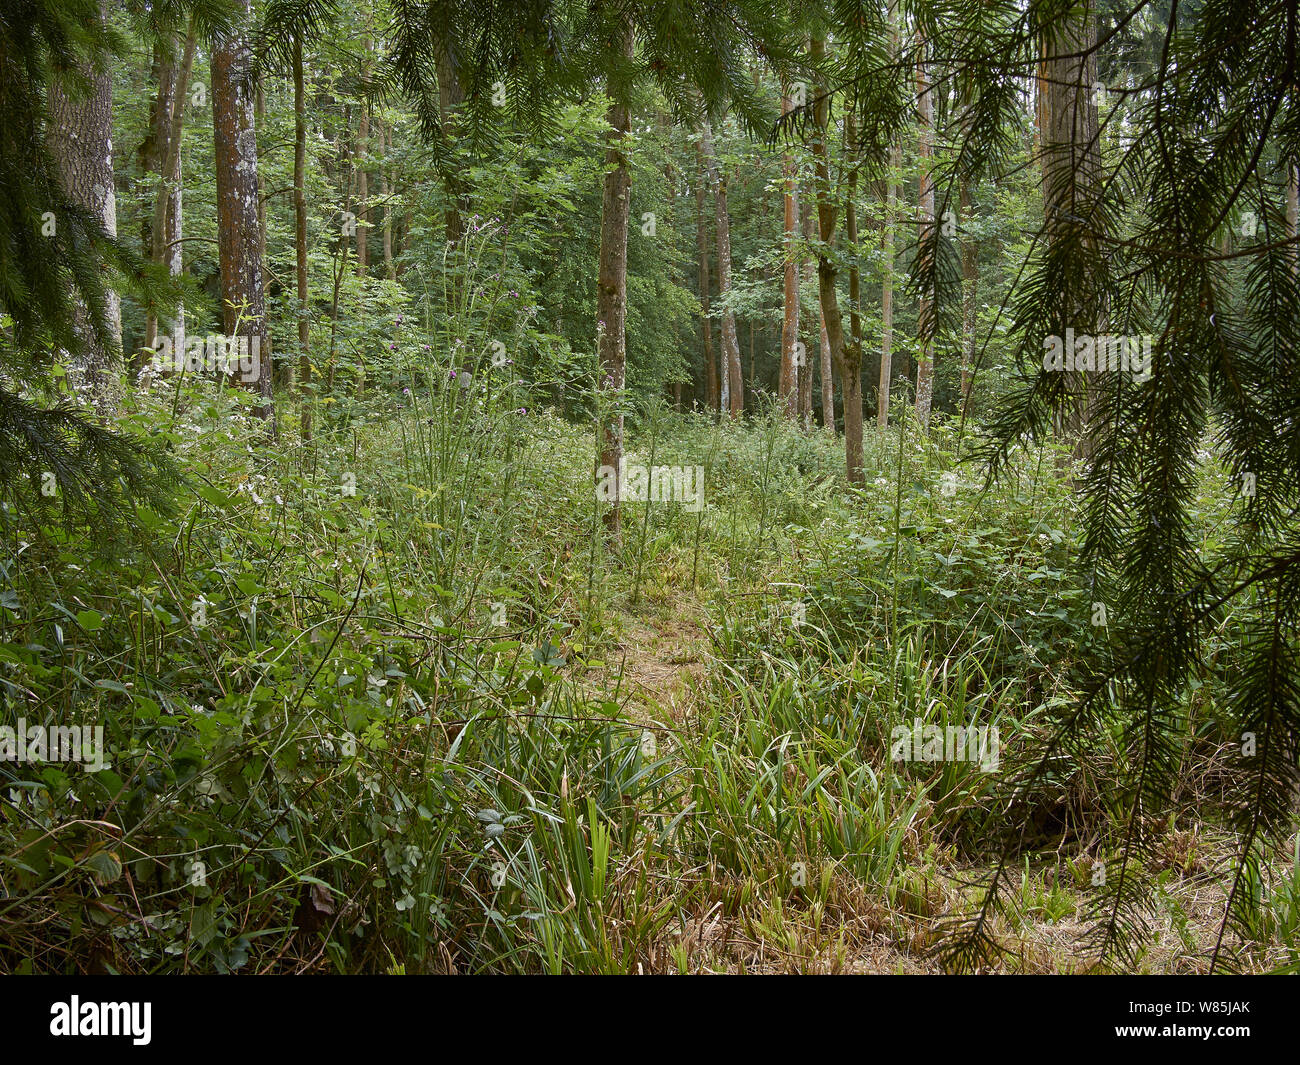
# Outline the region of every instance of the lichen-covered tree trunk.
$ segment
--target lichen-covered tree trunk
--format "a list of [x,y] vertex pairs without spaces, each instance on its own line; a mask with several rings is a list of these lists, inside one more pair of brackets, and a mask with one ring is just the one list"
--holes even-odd
[[249,0],[241,0],[245,24],[215,39],[211,60],[216,183],[218,245],[223,331],[228,337],[239,338],[250,365],[249,372],[236,375],[264,399],[257,412],[264,419],[273,420],[271,364],[268,346],[259,222],[258,159],[253,110],[253,88],[249,78],[252,56],[245,25],[249,17]]
[[[923,271],[932,277],[935,221],[935,196],[933,180],[930,170],[933,151],[933,99],[925,58],[925,40],[918,29],[916,37],[917,54],[916,67],[918,129],[918,184],[920,223],[919,253],[923,256]],[[933,393],[933,346],[935,323],[935,301],[933,289],[927,287],[921,292],[918,304],[918,343],[915,409],[921,426],[929,426]]]
[[[73,203],[99,220],[107,234],[117,236],[111,133],[112,91],[109,67],[78,71],[88,92],[57,78],[51,81],[48,97],[49,118],[48,143],[64,192]],[[119,401],[117,372],[121,353],[121,313],[119,296],[111,290],[106,291],[102,331],[92,327],[91,310],[78,302],[74,327],[83,350],[75,355],[69,378],[75,390],[85,390],[100,413],[111,414]],[[101,2],[101,19],[107,19],[107,6]]]
[[[631,176],[624,144],[630,131],[630,109],[628,103],[618,97],[611,87],[611,102],[607,116],[608,127],[603,192],[597,291],[597,321],[598,354],[602,387],[610,394],[618,409],[606,413],[599,427],[600,448],[599,465],[612,471],[614,490],[611,506],[603,518],[610,537],[618,538],[621,530],[621,464],[623,449],[622,391],[625,383],[626,346],[627,254]],[[621,45],[625,56],[632,57],[634,42],[632,23],[628,20],[624,25]]]
[[[781,358],[778,385],[778,396],[782,403],[785,415],[792,419],[796,416],[798,371],[796,355],[798,339],[800,308],[797,256],[799,208],[796,165],[793,156],[788,153],[783,158],[784,182],[783,254],[784,262],[783,311],[781,341]],[[792,98],[787,94],[782,97],[782,112],[787,115],[793,108]]]

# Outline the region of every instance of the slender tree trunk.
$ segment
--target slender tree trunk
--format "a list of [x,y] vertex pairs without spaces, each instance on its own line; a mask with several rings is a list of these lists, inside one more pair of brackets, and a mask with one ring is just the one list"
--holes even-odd
[[[901,168],[901,145],[895,143],[890,146],[889,167],[885,180],[884,213],[882,240],[882,322],[881,353],[877,399],[877,424],[880,429],[887,428],[890,400],[890,390],[893,371],[892,337],[893,333],[893,289],[895,225],[898,196],[897,177]],[[891,0],[888,11],[890,30],[890,58],[897,60],[900,44],[899,17],[896,4]]]
[[894,248],[898,187],[895,179],[901,164],[901,146],[893,145],[890,150],[890,170],[886,178],[885,214],[882,247],[882,323],[881,356],[877,403],[877,424],[880,429],[887,428],[892,373],[893,299],[894,277]]
[[[857,143],[857,108],[855,99],[850,106],[845,119],[845,156],[848,169],[846,208],[846,233],[849,245],[850,257],[849,275],[850,331],[853,347],[860,352],[864,350],[861,317],[861,282],[860,275],[856,200],[859,162]],[[821,328],[824,349],[823,353],[824,393],[831,389],[829,363],[825,353],[829,349],[823,316]],[[828,424],[832,435],[834,431],[833,406],[832,402],[832,416]]]
[[[157,184],[151,221],[145,227],[145,253],[149,260],[156,263],[163,262],[166,223],[169,210],[171,170],[168,164],[168,150],[172,127],[172,116],[177,103],[178,75],[175,34],[159,35],[154,44],[152,70],[156,91],[151,102],[148,132],[138,151],[141,173],[157,175]],[[146,309],[145,331],[142,350],[154,350],[157,344],[158,322],[153,306]],[[144,358],[133,359],[133,369],[137,369]]]
[[369,185],[368,162],[370,127],[370,108],[368,102],[362,102],[356,145],[357,171],[357,272],[359,277],[367,277],[369,270]]
[[351,104],[344,104],[341,130],[337,130],[334,139],[335,154],[339,161],[339,172],[342,176],[346,171],[346,181],[341,181],[344,186],[343,193],[343,224],[340,235],[342,246],[341,250],[345,252],[350,241],[355,239],[355,217],[353,197],[355,186],[355,165],[351,142]]
[[[64,193],[79,207],[99,220],[107,234],[117,236],[111,133],[112,91],[110,70],[106,64],[101,68],[85,68],[79,72],[90,89],[87,94],[79,92],[55,78],[50,82],[48,99],[50,123],[47,141]],[[85,387],[99,412],[111,415],[119,401],[117,371],[120,361],[122,332],[120,298],[112,289],[106,291],[103,312],[104,335],[93,327],[90,309],[79,303],[75,312],[74,329],[84,349],[74,356],[70,382],[75,388]],[[107,4],[101,0],[100,19],[107,22]]]
[[[806,432],[810,431],[812,419],[812,387],[813,369],[812,356],[813,344],[805,342],[800,349],[797,365],[797,407],[800,427]],[[813,246],[816,236],[816,223],[811,205],[805,202],[802,206],[802,224],[805,240],[809,246]],[[810,255],[805,258],[803,267],[806,283],[812,284],[816,263]],[[810,321],[805,328],[811,342],[815,334]],[[824,322],[824,316],[818,315],[818,333]]]
[[[332,395],[335,387],[340,295],[343,278],[348,269],[347,262],[349,250],[349,227],[345,224],[341,229],[333,260],[331,301],[329,313],[330,330],[325,381],[325,393]],[[345,105],[341,127],[334,135],[334,152],[339,161],[338,169],[340,174],[347,172],[343,190],[344,220],[350,219],[354,174],[354,169],[351,165],[349,144],[351,125],[350,106]]]
[[[785,174],[784,209],[784,298],[781,341],[781,358],[778,385],[778,395],[783,405],[786,416],[792,419],[796,416],[798,375],[796,351],[798,342],[800,307],[797,255],[799,238],[799,207],[797,187],[797,169],[792,155],[788,152],[782,160]],[[782,97],[782,114],[788,113],[794,108],[789,94]]]
[[[621,464],[623,449],[622,391],[625,379],[626,339],[626,275],[631,176],[624,144],[630,131],[630,109],[626,101],[619,99],[611,84],[603,194],[598,275],[597,328],[599,360],[603,387],[611,393],[618,407],[600,426],[600,466],[613,473],[614,497],[604,519],[609,534],[617,540],[621,530]],[[631,21],[625,19],[621,42],[622,54],[629,59],[633,55],[634,37]]]
[[301,419],[301,437],[308,444],[312,438],[313,397],[310,340],[306,198],[305,194],[306,148],[307,138],[305,84],[301,35],[295,34],[293,45],[293,72],[295,128],[294,183],[295,242],[297,305],[297,328],[299,352],[299,384],[302,402]]
[[380,169],[380,192],[383,200],[382,217],[382,252],[386,278],[393,281],[396,277],[393,252],[393,230],[391,196],[392,192],[389,174],[388,156],[391,150],[391,126],[381,125],[380,130],[383,159]]
[[834,385],[832,371],[832,355],[824,317],[819,308],[819,340],[821,391],[821,405],[824,429],[833,438],[836,434],[836,426],[834,406]]
[[[961,249],[963,284],[963,324],[961,370],[961,394],[963,406],[967,403],[970,391],[976,336],[979,243],[968,232],[963,236]],[[960,186],[961,225],[968,227],[971,202],[968,180],[962,179]]]
[[703,353],[707,385],[707,405],[710,411],[720,410],[720,397],[717,367],[713,357],[711,317],[710,241],[708,231],[708,217],[705,207],[707,194],[708,170],[702,135],[696,145],[699,173],[696,185],[697,235],[699,266],[699,284],[701,311]]
[[[918,29],[916,37],[917,54],[916,67],[918,126],[918,145],[920,234],[919,247],[923,260],[923,271],[932,271],[935,230],[935,195],[931,167],[934,117],[931,87],[925,59],[925,40]],[[920,425],[929,427],[933,392],[933,346],[935,326],[935,298],[933,288],[928,286],[920,295],[918,310],[918,351],[915,407]]]
[[246,33],[250,14],[250,0],[240,0],[244,24],[215,40],[211,60],[217,203],[218,252],[221,283],[223,330],[228,337],[241,337],[252,366],[243,383],[252,386],[263,398],[258,414],[269,421],[274,434],[271,368],[267,339],[263,272],[260,254],[258,159],[250,78],[252,54]]
[[[274,356],[274,336],[270,332],[270,323],[268,318],[264,323],[263,354],[273,375],[272,391],[292,387],[293,368],[291,363],[285,363]],[[258,260],[262,265],[264,279],[270,271],[267,254],[267,199],[260,193],[261,181],[259,177],[258,214]],[[254,82],[254,133],[265,128],[265,98],[263,77],[259,73]]]
[[[1287,211],[1287,236],[1294,241],[1300,236],[1300,162],[1293,162],[1288,168],[1289,179],[1288,184]],[[1300,275],[1300,246],[1292,247],[1292,255],[1294,259],[1296,272]]]
[[1047,48],[1045,39],[1040,41],[1040,53],[1034,82],[1035,112],[1032,130],[1033,157],[1040,160],[1044,136],[1050,124],[1050,97],[1047,78]]
[[[183,234],[183,136],[185,111],[197,42],[197,32],[192,21],[186,37],[180,68],[177,77],[165,165],[165,170],[169,186],[165,216],[164,237],[158,248],[167,264],[170,277],[179,277],[184,273]],[[184,349],[186,331],[184,303],[179,303],[172,324],[173,351]],[[159,205],[155,203],[154,225],[158,225]]]
[[719,299],[722,306],[719,370],[722,390],[721,406],[736,418],[743,410],[743,384],[734,313],[728,305],[731,283],[730,225],[727,198],[727,175],[718,168],[713,152],[710,124],[705,117],[702,132],[705,156],[714,190],[715,217],[718,253]]
[[[854,484],[863,483],[863,423],[861,373],[861,350],[846,341],[837,292],[837,269],[830,255],[835,235],[837,208],[833,197],[826,139],[829,116],[829,95],[818,85],[813,109],[814,131],[812,146],[815,165],[815,183],[819,239],[817,258],[817,271],[819,298],[832,358],[841,377],[844,417],[847,479]],[[818,64],[824,55],[824,39],[814,36],[810,48],[811,59]]]

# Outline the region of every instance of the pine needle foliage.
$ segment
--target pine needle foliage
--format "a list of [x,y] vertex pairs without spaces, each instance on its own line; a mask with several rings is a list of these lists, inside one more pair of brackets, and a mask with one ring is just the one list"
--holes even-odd
[[[1065,55],[1082,18],[1096,17],[1099,68],[1118,83],[1101,113],[1100,133],[1110,143],[1097,181],[1076,180],[1065,216],[1047,220],[1008,302],[1019,378],[976,452],[996,478],[1019,445],[1045,440],[1072,424],[1091,446],[1078,476],[1084,511],[1081,559],[1109,616],[1109,648],[1078,667],[1083,699],[1057,713],[1050,740],[1004,780],[1010,810],[1046,782],[1098,770],[1096,736],[1119,736],[1124,756],[1106,784],[1121,809],[1120,829],[1100,844],[1107,875],[1095,892],[1089,941],[1096,966],[1132,965],[1149,928],[1151,905],[1146,859],[1179,774],[1185,747],[1184,707],[1191,682],[1214,675],[1228,690],[1229,734],[1243,753],[1232,762],[1227,815],[1240,841],[1212,966],[1232,967],[1231,932],[1248,939],[1260,859],[1269,839],[1292,827],[1300,774],[1300,636],[1299,412],[1300,250],[1285,231],[1286,166],[1300,156],[1300,86],[1295,5],[1221,0],[1088,7],[1068,0],[1015,3],[912,3],[908,14],[929,42],[930,59],[955,80],[965,112],[952,164],[939,179],[940,199],[951,203],[957,178],[1005,173],[1040,55]],[[1066,330],[1154,338],[1151,375],[1060,373],[1043,368],[1044,337]],[[969,970],[992,964],[1001,952],[988,919],[1006,890],[1007,858],[1025,843],[1025,824],[1013,818],[975,914],[952,925],[941,949],[949,966]],[[1196,491],[1207,452],[1228,466],[1234,506],[1228,546],[1208,555],[1197,538]],[[1209,658],[1206,638],[1231,612],[1238,636],[1234,653]],[[916,257],[933,272],[914,281],[953,300],[942,255]],[[865,80],[868,71],[850,66],[845,75]]]

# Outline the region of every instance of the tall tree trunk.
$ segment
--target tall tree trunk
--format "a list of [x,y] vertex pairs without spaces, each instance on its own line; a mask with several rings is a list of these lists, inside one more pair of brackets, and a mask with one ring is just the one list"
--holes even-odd
[[[885,180],[885,205],[882,240],[882,322],[881,353],[877,399],[877,424],[880,429],[887,428],[890,400],[890,390],[893,373],[893,353],[892,348],[893,326],[894,248],[897,204],[899,196],[897,180],[901,167],[901,144],[895,143],[890,146],[889,168]],[[892,59],[898,59],[900,44],[899,15],[895,1],[891,0],[888,10],[888,18],[890,29],[890,55]]]
[[[797,187],[797,170],[793,156],[787,152],[782,162],[785,174],[784,209],[784,277],[781,358],[778,385],[778,396],[783,405],[786,416],[792,419],[796,416],[798,371],[796,354],[799,330],[800,300],[797,255],[799,236],[799,207]],[[782,96],[782,113],[787,114],[794,108],[789,94]]]
[[901,164],[901,146],[893,145],[890,150],[890,170],[886,177],[885,215],[882,245],[882,322],[881,355],[877,403],[877,424],[880,429],[887,428],[893,363],[892,359],[894,264],[894,246],[898,190],[896,176]]
[[722,313],[720,334],[719,369],[722,393],[721,406],[736,418],[743,410],[743,384],[734,312],[728,305],[731,283],[730,225],[727,198],[727,174],[718,167],[714,156],[710,126],[707,117],[703,121],[702,134],[705,156],[714,193],[718,256],[719,300],[722,305]]
[[293,69],[295,140],[293,191],[295,226],[296,285],[297,293],[297,328],[299,352],[299,383],[302,404],[301,417],[301,434],[303,442],[308,443],[312,440],[313,397],[310,340],[306,198],[305,194],[306,148],[307,138],[305,84],[301,34],[295,34],[293,44]]
[[370,125],[370,107],[368,102],[362,102],[356,145],[357,173],[357,272],[359,277],[367,277],[369,270],[369,183],[368,164]]
[[[604,518],[610,536],[617,539],[621,530],[621,464],[623,449],[622,391],[625,380],[626,341],[626,277],[631,175],[624,144],[630,131],[630,109],[628,103],[617,96],[614,85],[609,85],[611,101],[607,116],[608,127],[602,207],[598,277],[597,328],[599,361],[603,387],[610,392],[618,407],[600,425],[600,466],[613,471],[614,498]],[[633,56],[634,38],[632,23],[625,17],[620,45],[623,55],[629,59]]]
[[[153,211],[145,232],[145,253],[150,262],[163,262],[166,224],[169,211],[171,171],[168,165],[168,150],[172,127],[172,116],[177,103],[177,87],[178,75],[175,34],[164,34],[154,41],[152,72],[156,89],[150,107],[148,132],[138,151],[140,169],[142,173],[155,175],[157,179]],[[143,350],[155,350],[159,330],[157,316],[153,307],[147,307]],[[137,369],[143,359],[143,355],[133,361],[133,370]]]
[[[820,84],[815,89],[813,150],[819,241],[817,253],[817,271],[819,298],[833,360],[841,378],[845,428],[846,474],[851,484],[863,483],[863,423],[861,373],[862,351],[846,341],[837,292],[837,269],[830,255],[834,240],[837,214],[831,182],[826,138],[829,119],[829,95]],[[811,58],[818,66],[824,55],[824,39],[813,36],[810,47]]]
[[[859,162],[857,142],[857,100],[850,104],[845,120],[845,156],[848,169],[846,207],[846,231],[850,253],[849,279],[850,331],[853,347],[861,352],[863,348],[861,313],[861,288],[856,201]],[[826,355],[828,345],[823,317],[821,329],[823,341],[823,393],[832,395],[828,359]],[[829,422],[830,431],[834,435],[833,401],[831,407],[832,416]],[[824,398],[823,409],[827,406]]]
[[382,125],[381,130],[381,143],[383,154],[383,160],[380,170],[380,190],[383,201],[382,244],[382,252],[386,279],[395,280],[396,276],[393,251],[393,228],[391,198],[392,190],[389,174],[388,158],[391,153],[391,125]]
[[[457,113],[464,101],[464,92],[457,73],[455,59],[445,40],[435,43],[435,49],[442,137],[445,149],[450,152],[455,133]],[[458,243],[464,234],[463,214],[468,210],[468,196],[455,166],[443,164],[441,175],[446,196],[446,206],[444,210],[444,227],[448,243]]]
[[[1044,42],[1046,76],[1045,127],[1042,142],[1042,184],[1045,214],[1045,232],[1048,248],[1078,240],[1079,219],[1094,219],[1094,208],[1101,195],[1101,169],[1098,109],[1093,87],[1097,81],[1095,50],[1096,34],[1095,9],[1089,3],[1067,14],[1049,31],[1052,37]],[[1059,308],[1060,320],[1048,323],[1055,334],[1063,336],[1067,327],[1080,334],[1103,335],[1109,327],[1104,292],[1078,291],[1069,293]],[[1071,377],[1070,385],[1073,401],[1068,421],[1060,427],[1074,439],[1074,457],[1085,459],[1093,452],[1093,431],[1089,423],[1090,375],[1086,370]],[[1096,233],[1080,238],[1091,255],[1099,255]]]
[[[799,425],[806,433],[811,429],[812,415],[812,387],[813,369],[812,354],[815,335],[812,322],[808,322],[806,330],[810,341],[803,344],[797,366],[797,405]],[[802,206],[802,224],[805,241],[812,247],[816,237],[816,224],[811,205],[805,202]],[[813,280],[815,265],[812,255],[806,257],[803,267],[806,283],[811,284]],[[818,333],[824,322],[824,316],[818,315]]]
[[[276,358],[274,350],[274,336],[270,332],[269,318],[264,325],[265,336],[263,342],[264,356],[273,373],[273,392],[279,387],[292,388],[292,363],[287,364]],[[259,178],[258,215],[258,260],[261,264],[264,277],[270,272],[267,254],[267,198],[260,193],[261,183]],[[264,77],[259,72],[254,81],[254,133],[266,127]]]
[[[964,408],[969,396],[976,338],[977,298],[979,245],[967,230],[962,238],[961,250],[963,285],[963,323],[961,369],[961,397]],[[971,201],[968,181],[964,177],[960,183],[961,225],[968,228]]]
[[[916,64],[918,131],[918,182],[920,226],[919,254],[923,257],[922,270],[928,273],[933,270],[935,227],[935,195],[931,167],[934,118],[932,93],[925,57],[925,39],[918,29],[916,36],[917,57]],[[927,287],[920,294],[918,309],[918,350],[915,407],[921,426],[929,426],[933,392],[933,346],[935,326],[935,295],[932,287]]]
[[707,385],[707,406],[710,411],[720,410],[720,396],[717,366],[713,357],[711,314],[710,242],[708,231],[708,216],[705,208],[707,195],[708,167],[701,134],[696,146],[699,173],[696,188],[697,238],[699,266],[699,285],[701,312],[703,352]]
[[[665,151],[664,172],[668,222],[669,230],[675,233],[678,209],[677,198],[677,175],[671,152]],[[661,111],[658,116],[658,123],[666,145],[672,140],[672,125],[671,116],[665,111]],[[671,392],[674,409],[680,412],[682,408],[683,394],[683,381],[679,378],[671,382]],[[673,278],[683,288],[685,279],[678,266],[674,262]]]
[[[156,230],[161,215],[165,219],[162,241],[154,245],[167,264],[170,277],[180,277],[184,271],[183,236],[183,142],[184,118],[197,43],[197,31],[191,19],[185,42],[176,82],[164,170],[169,184],[165,209],[156,202],[153,224]],[[184,349],[186,329],[184,304],[179,302],[171,324],[174,352]]]
[[[78,71],[89,91],[84,93],[55,78],[50,81],[48,99],[50,122],[47,141],[63,190],[71,201],[98,220],[109,235],[117,236],[111,133],[112,91],[110,71],[106,63],[100,68],[88,67]],[[74,357],[70,382],[75,387],[85,387],[97,409],[105,415],[114,412],[119,398],[117,370],[120,361],[122,332],[120,298],[111,288],[105,294],[102,336],[90,319],[91,310],[79,303],[75,312],[74,329],[84,349]],[[100,19],[107,22],[107,4],[101,0]]]
[[250,76],[252,55],[247,34],[251,0],[241,0],[243,24],[214,40],[211,65],[217,204],[218,253],[221,284],[223,331],[229,337],[242,338],[251,367],[252,381],[245,379],[263,398],[257,413],[269,421],[274,435],[271,367],[267,335],[263,270],[260,255],[258,160]]

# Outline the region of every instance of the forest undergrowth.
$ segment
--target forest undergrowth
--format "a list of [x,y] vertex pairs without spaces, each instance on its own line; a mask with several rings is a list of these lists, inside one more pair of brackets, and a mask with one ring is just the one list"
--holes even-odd
[[[986,486],[950,424],[922,433],[900,404],[895,427],[867,434],[865,487],[844,492],[837,444],[773,415],[734,425],[648,403],[629,413],[629,463],[702,470],[702,506],[678,499],[625,503],[620,540],[606,537],[592,493],[593,429],[526,403],[505,373],[472,392],[433,371],[320,416],[310,445],[283,419],[277,445],[263,446],[264,423],[239,415],[248,395],[212,382],[158,379],[123,417],[193,471],[173,513],[139,512],[145,533],[102,555],[36,491],[6,506],[0,666],[7,716],[104,728],[102,767],[5,762],[0,820],[0,969],[45,972],[442,972],[938,971],[946,930],[976,905],[978,877],[1001,859],[1010,877],[991,919],[1005,972],[1068,972],[1088,969],[1089,898],[1106,859],[1120,796],[1065,766],[1018,787],[1058,708],[1073,702],[1072,657],[1107,643],[1075,554],[1069,463],[1051,449],[1017,454],[1012,474]],[[1184,772],[1154,831],[1159,858],[1138,971],[1203,971],[1217,935],[1234,848],[1217,789],[1235,740],[1208,682],[1183,707]],[[1250,971],[1292,966],[1300,956],[1300,863],[1291,841],[1267,854],[1255,892],[1255,938],[1229,941],[1236,965]],[[955,727],[993,730],[978,760],[927,759],[928,743]],[[1201,534],[1210,553],[1221,530],[1219,470],[1205,457]],[[1088,736],[1096,765],[1132,757],[1121,735]],[[1028,827],[1003,854],[1000,828],[1015,812]],[[1221,654],[1239,639],[1226,616]]]

